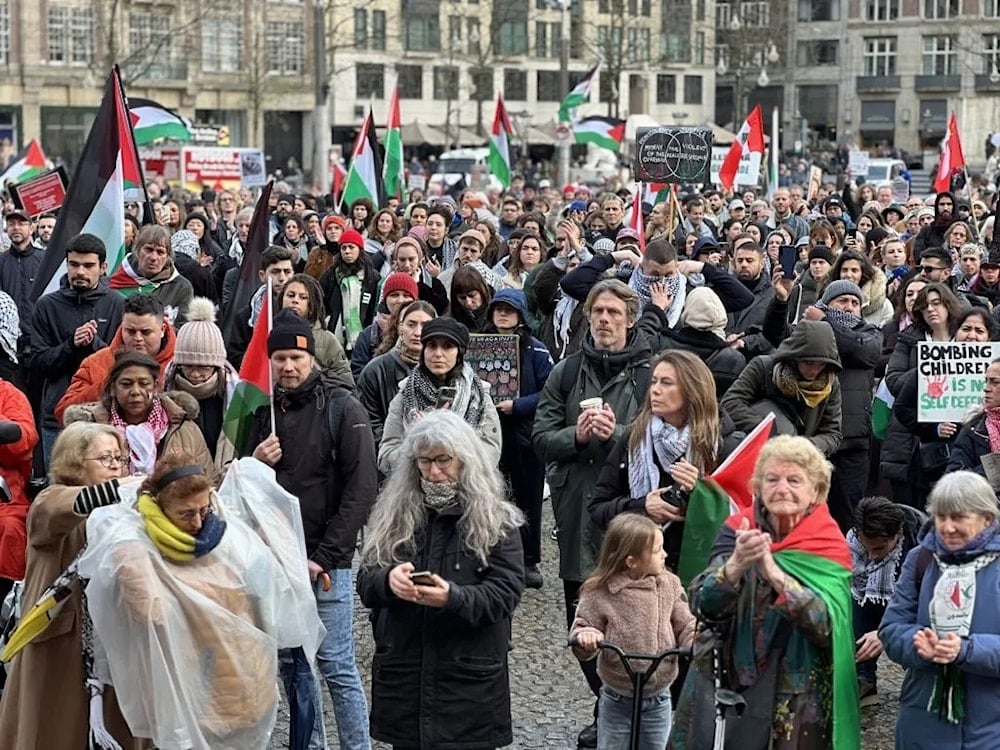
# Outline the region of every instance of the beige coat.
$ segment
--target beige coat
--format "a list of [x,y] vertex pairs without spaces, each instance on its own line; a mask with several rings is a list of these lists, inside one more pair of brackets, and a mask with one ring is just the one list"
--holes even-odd
[[[89,728],[89,698],[85,686],[80,625],[81,594],[78,581],[72,595],[59,614],[45,630],[14,659],[0,705],[0,742],[4,750],[37,750],[41,748],[86,748]],[[75,514],[71,508],[81,488],[55,485],[43,491],[33,503],[27,519],[28,541],[23,610],[27,611],[75,558],[84,545],[86,518]],[[106,726],[124,748],[149,747],[146,743],[131,738],[121,714],[113,690],[105,690],[104,713]]]
[[[207,475],[214,485],[218,485],[218,473],[201,431],[196,421],[199,411],[198,401],[192,395],[179,391],[171,391],[160,396],[169,418],[170,425],[161,446],[158,457],[173,451],[184,451],[193,456],[196,464],[203,466]],[[66,425],[79,421],[110,424],[110,413],[101,403],[89,403],[72,406],[66,409],[64,420]]]

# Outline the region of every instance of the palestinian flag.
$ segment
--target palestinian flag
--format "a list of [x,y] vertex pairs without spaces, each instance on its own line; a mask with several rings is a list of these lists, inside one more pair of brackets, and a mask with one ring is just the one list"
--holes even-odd
[[109,274],[117,271],[125,257],[124,236],[124,193],[126,185],[142,189],[144,182],[117,68],[108,75],[101,104],[70,182],[65,201],[59,212],[54,231],[34,283],[32,294],[35,298],[58,289],[60,281],[65,272],[63,249],[69,240],[80,233],[95,234],[106,245]]
[[384,205],[384,186],[381,179],[382,171],[382,160],[378,144],[375,137],[375,128],[371,108],[363,123],[355,144],[341,202],[342,206],[348,207],[356,200],[368,197],[377,208]]
[[385,140],[385,159],[383,167],[383,179],[386,195],[397,197],[405,204],[405,183],[404,156],[401,129],[398,89],[398,83],[393,90],[389,107],[389,116]]
[[[832,676],[832,714],[829,718],[832,725],[830,747],[840,750],[858,750],[860,744],[859,711],[855,663],[855,644],[852,622],[852,602],[850,590],[852,563],[846,540],[830,514],[827,504],[823,502],[816,505],[811,513],[803,518],[784,539],[770,545],[774,560],[783,571],[820,596],[826,605],[831,626]],[[746,528],[756,528],[758,523],[752,506],[726,520],[720,539],[720,547],[735,547],[735,531],[745,524]],[[775,605],[780,606],[781,596]]]
[[272,179],[263,189],[254,209],[237,281],[222,326],[224,341],[230,342],[236,315],[241,314],[250,302],[253,295],[260,286],[258,273],[262,254],[269,245],[269,204],[274,182]]
[[135,136],[135,140],[138,145],[144,145],[162,140],[191,141],[191,134],[188,124],[180,115],[152,100],[132,98],[129,102],[129,109]]
[[644,255],[646,246],[644,218],[642,210],[642,201],[643,189],[641,181],[636,183],[635,197],[632,202],[630,220],[630,227],[637,232],[639,239],[638,241],[640,253]]
[[712,549],[719,529],[730,516],[752,506],[753,497],[750,484],[760,451],[769,438],[775,417],[772,412],[751,432],[709,477],[699,479],[689,497],[684,525],[681,550],[677,568],[678,575],[686,586],[707,567]]
[[889,390],[884,377],[875,392],[872,404],[872,433],[879,440],[885,440],[895,398]]
[[272,384],[271,367],[267,349],[267,339],[272,327],[272,288],[270,278],[257,324],[254,329],[239,372],[239,379],[228,407],[223,419],[223,431],[234,446],[238,456],[246,449],[252,425],[253,415],[257,409],[270,403],[272,394]]
[[574,120],[577,108],[589,100],[591,92],[601,63],[597,63],[567,95],[560,105],[558,116],[559,122],[570,122]]
[[594,116],[583,118],[573,124],[574,139],[577,144],[592,144],[614,152],[619,152],[625,135],[625,121],[613,118]]
[[513,129],[501,95],[498,95],[494,119],[489,146],[489,163],[492,174],[498,179],[504,190],[510,186],[512,173],[509,144]]
[[24,151],[19,154],[7,169],[0,177],[0,190],[5,190],[9,185],[24,182],[40,175],[46,170],[46,158],[41,147],[36,139],[32,139]]
[[653,206],[671,199],[671,185],[667,183],[644,183],[644,192],[642,201]]

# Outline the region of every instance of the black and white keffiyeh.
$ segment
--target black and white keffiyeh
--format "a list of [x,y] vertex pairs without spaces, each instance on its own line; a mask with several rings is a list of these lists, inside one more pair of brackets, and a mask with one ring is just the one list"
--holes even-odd
[[655,416],[651,416],[643,443],[635,450],[629,452],[629,475],[630,495],[634,498],[644,497],[660,486],[660,467],[666,469],[682,458],[686,457],[690,449],[691,442],[690,427],[686,425],[679,429]]

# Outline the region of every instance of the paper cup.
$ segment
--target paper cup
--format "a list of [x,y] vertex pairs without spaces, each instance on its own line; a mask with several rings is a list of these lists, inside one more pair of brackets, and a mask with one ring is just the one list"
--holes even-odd
[[580,410],[583,411],[590,409],[601,409],[603,405],[603,399],[599,397],[595,397],[582,400],[579,403]]

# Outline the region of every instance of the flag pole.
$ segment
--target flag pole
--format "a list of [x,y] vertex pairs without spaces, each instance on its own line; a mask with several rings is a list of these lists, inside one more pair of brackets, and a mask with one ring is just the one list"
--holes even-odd
[[[269,403],[271,426],[271,435],[276,436],[276,422],[274,396],[273,369],[269,361],[268,370],[268,381]],[[273,279],[268,275],[267,282],[267,295],[266,299],[267,305],[267,330],[269,336],[273,328]]]
[[131,149],[134,153],[140,179],[139,188],[142,192],[143,199],[143,225],[156,224],[156,218],[153,214],[152,207],[148,194],[140,156],[134,133],[134,127],[131,118],[127,95],[122,81],[119,67],[117,62],[114,66],[114,72],[120,94],[125,110],[125,119],[127,123],[130,136]]

